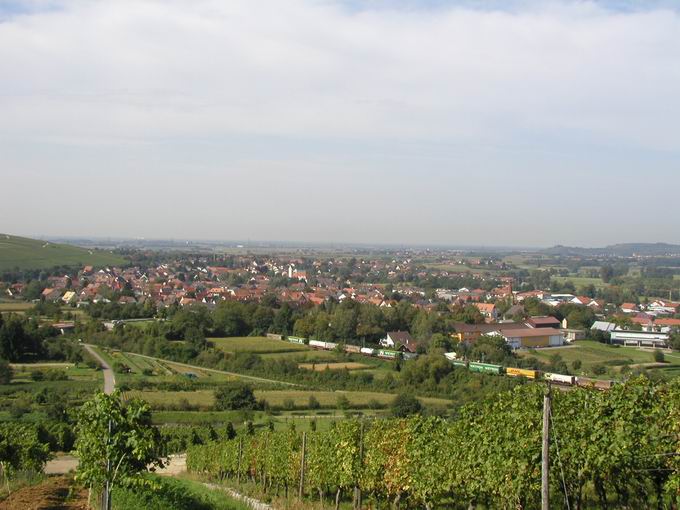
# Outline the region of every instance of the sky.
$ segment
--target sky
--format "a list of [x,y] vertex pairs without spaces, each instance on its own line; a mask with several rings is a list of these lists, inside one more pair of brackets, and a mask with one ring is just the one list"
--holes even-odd
[[618,1],[275,0],[36,0],[32,1],[0,0],[0,232],[31,236],[64,236],[508,246],[603,245],[621,242],[680,242],[680,17],[677,1]]

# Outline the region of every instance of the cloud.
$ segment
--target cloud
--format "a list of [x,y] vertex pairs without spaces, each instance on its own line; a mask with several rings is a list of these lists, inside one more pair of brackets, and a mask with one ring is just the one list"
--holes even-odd
[[[465,170],[474,169],[502,182],[506,172],[553,172],[543,166],[551,154],[562,162],[550,164],[564,173],[575,167],[606,173],[619,161],[609,158],[598,171],[604,153],[619,152],[623,171],[645,154],[659,163],[656,172],[669,171],[678,160],[677,134],[680,130],[680,14],[660,4],[648,9],[612,9],[610,4],[583,2],[514,2],[511,8],[480,8],[479,2],[421,4],[412,2],[347,3],[297,0],[91,1],[31,2],[29,8],[8,10],[0,27],[0,140],[15,148],[4,159],[5,169],[58,168],[48,159],[39,164],[16,147],[59,146],[79,152],[102,147],[111,153],[135,150],[139,179],[154,180],[154,160],[179,173],[188,167],[177,164],[199,143],[207,144],[209,156],[198,156],[205,176],[219,168],[261,168],[267,194],[294,189],[289,182],[298,180],[298,168],[317,165],[323,186],[341,178],[349,165],[375,177],[399,176],[393,192],[403,203],[413,185],[407,180],[422,176],[451,186]],[[221,177],[242,184],[249,180],[235,170]],[[381,189],[373,181],[362,185],[368,197]],[[500,209],[494,209],[484,223],[489,229]],[[491,186],[492,202],[505,191]],[[262,229],[262,238],[276,233]],[[544,183],[554,187],[557,177]]]

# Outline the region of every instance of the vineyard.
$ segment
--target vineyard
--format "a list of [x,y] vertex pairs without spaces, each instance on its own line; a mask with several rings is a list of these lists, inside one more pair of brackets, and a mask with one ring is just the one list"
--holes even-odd
[[[209,442],[188,448],[187,464],[189,471],[215,479],[256,483],[265,494],[300,494],[323,502],[352,500],[356,509],[360,499],[372,508],[395,506],[402,508],[467,508],[474,504],[487,508],[536,508],[540,506],[541,466],[541,431],[543,388],[527,384],[486,402],[465,406],[455,420],[446,421],[436,417],[366,421],[349,420],[337,423],[331,430],[300,434],[293,430],[240,435],[231,440]],[[680,383],[659,384],[640,378],[603,393],[589,388],[556,393],[553,398],[550,456],[551,500],[556,508],[664,508],[680,504]]]

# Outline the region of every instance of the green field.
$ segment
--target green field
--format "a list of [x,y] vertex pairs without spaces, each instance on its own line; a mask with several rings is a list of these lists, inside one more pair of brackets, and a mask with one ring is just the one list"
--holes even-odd
[[75,267],[89,265],[98,267],[112,265],[121,265],[126,262],[124,258],[106,251],[98,250],[90,250],[79,247],[36,240],[4,234],[0,234],[0,271],[12,270],[16,268],[21,270],[32,269],[47,269],[57,266],[71,266]]
[[[314,396],[319,402],[322,407],[335,408],[339,397],[344,396],[348,399],[351,407],[366,407],[373,401],[377,402],[382,405],[389,405],[394,398],[394,394],[374,392],[354,391],[335,391],[293,390],[255,390],[255,395],[258,400],[265,399],[272,407],[283,407],[288,400],[292,400],[296,407],[304,408],[308,406],[310,396]],[[182,399],[186,399],[190,403],[205,409],[210,409],[214,403],[214,392],[209,390],[191,391],[130,391],[130,396],[142,398],[152,405],[161,405],[175,404]],[[423,403],[430,406],[446,407],[452,403],[448,400],[433,398],[419,398]]]
[[32,303],[17,301],[15,302],[0,302],[0,312],[22,313],[34,307]]
[[554,276],[553,279],[561,283],[568,281],[573,283],[577,290],[581,287],[587,286],[591,284],[598,288],[602,288],[608,286],[600,278],[596,278],[575,276],[559,277],[561,276]]
[[258,354],[308,351],[309,347],[280,340],[265,338],[267,337],[230,337],[228,338],[210,338],[209,341],[213,343],[215,347],[226,352],[250,352]]
[[[617,347],[593,341],[582,340],[574,343],[570,346],[529,351],[521,351],[517,353],[523,357],[533,357],[548,364],[552,355],[559,354],[570,368],[573,361],[578,360],[582,361],[582,367],[579,372],[592,375],[593,366],[600,364],[617,369],[626,364],[634,365],[641,364],[654,363],[653,352],[648,350],[642,350],[630,347]],[[668,356],[668,361],[672,361],[665,370],[672,368],[676,363],[680,364],[680,359],[676,360]]]

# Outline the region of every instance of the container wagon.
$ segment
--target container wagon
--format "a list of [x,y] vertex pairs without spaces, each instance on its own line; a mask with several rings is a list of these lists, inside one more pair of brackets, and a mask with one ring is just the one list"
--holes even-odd
[[465,368],[469,367],[467,361],[461,360],[452,360],[451,362],[453,366]]
[[589,387],[603,390],[607,390],[612,388],[614,384],[614,381],[608,380],[601,380],[593,379],[585,377],[576,377],[576,384],[581,387]]
[[378,350],[377,352],[377,356],[382,358],[389,359],[396,359],[399,353],[397,351],[385,350]]
[[292,336],[288,336],[290,337],[287,337],[287,341],[291,343],[300,344],[304,344],[306,343],[306,339],[304,338]]
[[569,385],[574,385],[576,381],[576,377],[574,376],[565,375],[553,373],[544,373],[544,379],[553,383]]
[[513,377],[524,377],[530,379],[536,379],[538,375],[538,371],[534,370],[530,370],[511,367],[507,367],[506,370],[506,375]]
[[375,349],[363,347],[363,348],[360,349],[361,354],[372,356],[376,355],[376,351]]
[[477,372],[498,374],[502,374],[502,368],[500,365],[496,365],[484,363],[476,362],[470,362],[468,366],[470,371]]
[[361,348],[359,346],[355,345],[348,344],[346,345],[345,346],[345,351],[351,353],[359,353],[361,352]]

